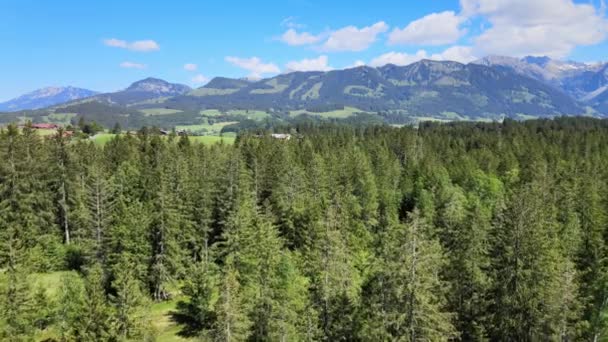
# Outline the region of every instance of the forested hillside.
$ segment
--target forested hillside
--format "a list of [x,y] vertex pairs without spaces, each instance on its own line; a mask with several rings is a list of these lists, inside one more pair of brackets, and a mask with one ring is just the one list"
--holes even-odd
[[[418,128],[323,126],[304,124],[293,128],[291,141],[241,134],[234,145],[192,145],[186,136],[164,139],[143,129],[138,135],[121,135],[101,147],[85,141],[70,142],[65,138],[43,139],[28,128],[7,127],[0,136],[0,340],[92,341],[161,340],[151,314],[153,304],[176,299],[179,303],[170,315],[178,328],[175,338],[206,341],[602,341],[608,340],[608,121],[583,118],[560,118],[540,121],[492,123],[423,124]],[[40,287],[32,278],[50,274],[62,274],[54,287]]]

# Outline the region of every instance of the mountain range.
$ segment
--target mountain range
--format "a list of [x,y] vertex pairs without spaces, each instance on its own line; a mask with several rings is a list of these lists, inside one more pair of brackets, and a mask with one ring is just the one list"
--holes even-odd
[[[499,120],[505,117],[520,119],[534,117],[548,117],[562,115],[589,115],[602,117],[608,114],[608,64],[595,63],[591,64],[537,57],[518,58],[499,56],[490,56],[468,64],[446,61],[423,60],[406,66],[387,65],[376,68],[367,66],[324,72],[293,72],[259,80],[236,79],[217,77],[204,86],[196,89],[154,78],[148,78],[134,83],[126,89],[110,93],[101,93],[75,88],[48,88],[30,93],[0,105],[1,111],[17,111],[27,109],[39,109],[27,115],[35,120],[54,121],[51,115],[60,113],[83,116],[108,124],[113,120],[125,121],[131,124],[153,124],[161,126],[176,124],[195,124],[208,119],[205,115],[215,109],[214,120],[241,121],[236,115],[239,110],[263,112],[278,119],[304,113],[316,115],[351,107],[351,113],[365,113],[378,116],[393,123],[408,122],[412,119],[467,120]],[[14,120],[20,113],[0,114],[0,122]]]
[[161,101],[167,98],[186,94],[192,90],[189,86],[181,84],[176,84],[155,78],[147,78],[131,84],[127,89],[111,93],[107,93],[99,94],[89,99],[105,103],[126,106],[131,106],[137,104],[146,104],[148,100],[153,103]]
[[520,59],[511,57],[497,56],[489,56],[473,63],[489,66],[498,66],[507,68],[521,75],[529,77],[546,83],[565,92],[566,94],[580,102],[592,107],[602,114],[608,114],[608,63],[582,63],[570,61],[564,61],[554,60],[547,57],[527,57]]
[[225,106],[262,110],[271,109],[292,110],[329,107],[336,105],[355,107],[365,112],[394,112],[406,116],[426,116],[439,117],[448,115],[471,119],[484,118],[497,118],[502,115],[511,116],[522,114],[545,116],[568,114],[574,115],[586,113],[584,106],[548,84],[501,67],[490,67],[478,64],[464,64],[453,62],[424,60],[407,66],[386,65],[378,68],[363,66],[349,69],[324,72],[296,72],[254,82],[235,81],[223,78],[214,79],[206,85],[187,94],[167,99],[163,104],[169,108],[188,110],[203,108],[221,108]]
[[63,103],[70,101],[89,97],[97,94],[97,92],[91,90],[67,86],[69,87],[48,87],[36,90],[5,102],[0,103],[0,111],[10,112],[24,110],[39,109]]

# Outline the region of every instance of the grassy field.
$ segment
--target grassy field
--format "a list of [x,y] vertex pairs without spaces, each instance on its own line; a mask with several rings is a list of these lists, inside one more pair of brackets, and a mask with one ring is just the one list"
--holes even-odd
[[102,146],[104,145],[115,137],[115,134],[109,133],[100,133],[90,138],[95,144]]
[[36,134],[37,134],[41,136],[46,136],[55,135],[57,132],[57,130],[53,129],[37,129],[35,130]]
[[262,120],[270,116],[269,114],[264,111],[252,110],[230,110],[227,114],[233,115],[237,115],[246,117],[247,119],[256,120]]
[[353,107],[345,107],[345,109],[326,112],[322,112],[318,113],[312,112],[305,110],[298,110],[290,112],[290,116],[294,117],[300,115],[305,114],[327,118],[347,118],[354,115],[356,113],[360,113],[365,111],[363,111]]
[[210,117],[214,117],[223,115],[225,114],[216,109],[207,109],[209,110],[204,110],[200,111],[200,114],[203,116]]
[[238,123],[236,122],[220,122],[209,125],[211,124],[188,125],[176,126],[176,130],[184,130],[196,134],[215,135],[219,135],[223,127],[231,124]]
[[209,109],[207,110],[200,111],[200,115],[207,117],[215,117],[223,115],[227,115],[242,116],[248,119],[255,120],[263,120],[271,115],[264,111],[254,110],[230,110],[225,112],[215,109]]
[[144,114],[148,116],[159,115],[164,115],[177,113],[181,112],[181,110],[162,108],[151,108],[147,109],[141,109],[140,111],[144,113]]
[[193,341],[194,339],[185,338],[180,336],[181,327],[171,319],[171,312],[175,311],[177,303],[182,299],[179,296],[169,301],[152,304],[150,316],[153,326],[157,333],[157,341],[162,342],[172,342]]
[[194,96],[211,96],[224,95],[228,95],[236,92],[240,90],[241,89],[236,88],[232,89],[225,89],[205,88],[201,88],[199,89],[195,89],[189,93],[189,95]]
[[[211,144],[222,142],[226,144],[233,144],[236,138],[234,134],[227,134],[224,136],[215,135],[199,136],[189,136],[190,141],[194,143]],[[109,141],[115,137],[115,134],[107,133],[101,133],[90,138],[96,144],[102,146],[109,142]]]

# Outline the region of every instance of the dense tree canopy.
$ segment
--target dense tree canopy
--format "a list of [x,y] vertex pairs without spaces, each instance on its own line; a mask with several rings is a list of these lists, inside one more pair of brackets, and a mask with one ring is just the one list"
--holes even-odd
[[[120,135],[102,148],[87,141],[39,138],[30,128],[6,127],[0,136],[0,340],[27,341],[51,326],[57,341],[154,340],[149,317],[150,303],[181,297],[176,314],[186,336],[206,341],[571,341],[608,340],[608,121],[580,118],[562,118],[528,122],[424,124],[418,128],[364,127],[303,124],[292,127],[293,137],[289,141],[242,133],[234,145],[192,145],[187,137],[161,137],[143,129],[138,135]],[[36,288],[28,276],[64,270],[59,286],[52,291]]]

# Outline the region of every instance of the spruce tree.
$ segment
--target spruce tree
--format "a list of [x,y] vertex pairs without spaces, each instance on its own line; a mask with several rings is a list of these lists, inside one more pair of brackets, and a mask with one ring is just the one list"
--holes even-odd
[[246,341],[251,334],[251,322],[244,307],[244,300],[238,279],[238,271],[231,265],[233,260],[227,260],[220,287],[220,294],[216,306],[215,311],[217,315],[217,319],[212,332],[213,340],[220,342],[231,342]]
[[57,296],[57,307],[55,319],[56,324],[60,341],[72,341],[78,339],[81,335],[80,319],[84,310],[84,286],[82,280],[79,275],[74,272],[70,272],[62,276]]
[[122,340],[133,339],[141,340],[150,335],[150,330],[148,314],[149,308],[148,301],[142,290],[140,281],[136,276],[135,268],[133,263],[126,259],[118,264],[112,286],[116,294],[109,297],[114,309],[114,324],[117,334]]
[[87,274],[84,285],[84,293],[83,308],[79,318],[79,324],[80,336],[85,340],[97,341],[98,340],[111,340],[115,335],[112,325],[112,317],[105,289],[105,278],[102,267],[98,264],[95,264],[87,270]]

